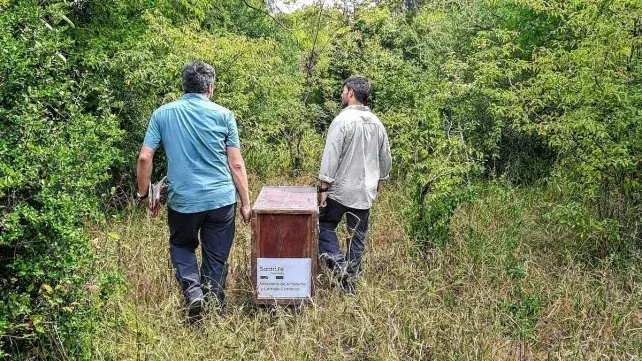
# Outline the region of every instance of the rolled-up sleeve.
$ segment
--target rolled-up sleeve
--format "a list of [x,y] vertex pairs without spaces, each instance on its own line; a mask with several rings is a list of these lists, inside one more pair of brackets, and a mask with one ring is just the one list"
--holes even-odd
[[326,182],[330,184],[334,182],[339,165],[339,163],[343,146],[344,136],[340,123],[336,118],[329,127],[319,173],[319,180]]
[[389,139],[386,131],[383,128],[380,134],[381,138],[381,143],[379,151],[379,162],[380,180],[385,180],[389,178],[392,164],[391,152],[390,150]]

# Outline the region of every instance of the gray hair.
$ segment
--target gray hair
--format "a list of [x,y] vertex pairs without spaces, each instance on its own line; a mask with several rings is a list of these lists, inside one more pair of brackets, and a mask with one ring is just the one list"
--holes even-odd
[[185,93],[198,93],[202,94],[206,92],[209,85],[213,85],[216,76],[214,67],[202,61],[191,61],[185,65],[182,71],[182,88]]
[[372,89],[370,81],[366,78],[361,76],[354,76],[344,81],[342,87],[345,86],[349,90],[353,90],[356,100],[364,104],[368,99],[370,95]]

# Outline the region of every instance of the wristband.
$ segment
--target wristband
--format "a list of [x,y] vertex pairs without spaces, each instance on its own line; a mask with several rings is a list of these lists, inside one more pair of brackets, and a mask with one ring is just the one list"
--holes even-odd
[[328,192],[328,188],[322,188],[321,186],[317,185],[316,190],[317,188],[317,193],[321,193]]

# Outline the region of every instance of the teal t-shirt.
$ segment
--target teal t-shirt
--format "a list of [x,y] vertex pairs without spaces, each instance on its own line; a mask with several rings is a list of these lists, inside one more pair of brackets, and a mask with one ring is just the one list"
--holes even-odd
[[218,208],[236,203],[236,189],[227,163],[227,147],[240,147],[237,127],[233,112],[216,104],[202,94],[188,93],[179,99],[162,106],[153,113],[145,135],[144,144],[156,150],[162,142],[168,161],[168,206],[179,213],[194,213]]

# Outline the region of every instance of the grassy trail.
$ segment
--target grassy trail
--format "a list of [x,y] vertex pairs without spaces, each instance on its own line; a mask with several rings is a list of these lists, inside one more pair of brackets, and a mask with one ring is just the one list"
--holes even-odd
[[[459,209],[453,220],[453,241],[449,246],[412,254],[412,245],[405,231],[402,205],[410,203],[399,190],[387,189],[373,208],[365,261],[365,276],[356,296],[343,295],[322,277],[314,304],[299,309],[255,307],[251,301],[249,280],[250,228],[237,225],[237,234],[230,261],[227,306],[223,316],[208,314],[200,327],[189,326],[180,310],[183,301],[168,259],[166,215],[152,221],[135,209],[120,220],[93,232],[94,244],[103,261],[100,266],[107,270],[117,269],[124,274],[128,287],[121,290],[109,305],[107,317],[111,322],[101,329],[94,346],[96,358],[124,360],[550,360],[638,360],[642,349],[642,280],[639,262],[630,262],[614,271],[608,266],[593,268],[547,256],[547,247],[563,238],[563,232],[539,227],[539,211],[524,195],[512,193],[488,197]],[[291,181],[253,179],[253,199],[259,194],[259,184],[311,184],[310,178]]]

